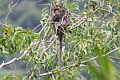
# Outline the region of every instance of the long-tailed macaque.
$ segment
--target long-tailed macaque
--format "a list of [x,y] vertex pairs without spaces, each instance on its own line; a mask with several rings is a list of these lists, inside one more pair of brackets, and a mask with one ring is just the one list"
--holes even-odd
[[54,31],[57,36],[58,36],[59,40],[59,47],[58,60],[58,69],[60,69],[61,71],[62,63],[62,58],[61,60],[62,54],[62,37],[66,32],[66,26],[70,25],[70,21],[69,16],[68,10],[67,12],[61,5],[55,5],[53,9],[53,14],[54,14],[52,18],[52,23],[54,27]]

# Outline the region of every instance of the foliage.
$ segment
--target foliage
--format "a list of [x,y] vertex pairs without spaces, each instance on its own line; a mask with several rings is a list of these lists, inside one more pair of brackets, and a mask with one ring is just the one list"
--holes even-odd
[[[51,11],[50,11],[57,0],[54,0],[54,1],[50,3],[48,7],[42,10],[43,14],[42,16],[43,18],[41,21],[42,29],[37,33],[29,29],[23,29],[19,27],[15,28],[11,25],[6,25],[6,27],[4,28],[0,28],[2,32],[0,36],[0,55],[14,55],[15,52],[20,51],[23,56],[16,59],[18,60],[22,58],[23,60],[27,62],[28,75],[23,78],[34,79],[38,80],[42,78],[38,78],[43,76],[49,78],[49,80],[85,80],[89,79],[94,80],[116,80],[120,79],[120,62],[119,64],[120,54],[119,41],[120,31],[119,27],[120,23],[120,16],[119,7],[120,5],[118,0],[107,0],[106,2],[103,0],[96,0],[92,1],[92,0],[88,1],[84,6],[84,10],[80,11],[79,8],[78,2],[77,0],[73,2],[74,1],[69,2],[65,0],[61,2],[65,8],[66,9],[71,13],[70,17],[71,23],[71,25],[67,27],[67,32],[64,36],[63,49],[62,48],[63,57],[62,55],[63,66],[62,71],[58,70],[58,65],[57,61],[58,57],[57,55],[59,42],[57,41],[57,37],[58,36],[54,35],[54,32],[52,28],[53,26],[49,24],[50,20],[52,16]],[[40,69],[44,69],[47,70],[47,73],[41,73]]]
[[0,80],[20,80],[20,78],[16,76],[8,75],[2,78],[0,78]]
[[20,27],[14,28],[13,26],[9,25],[8,24],[6,28],[0,28],[0,30],[4,33],[0,35],[0,46],[1,44],[0,49],[0,54],[3,55],[7,55],[5,56],[9,55],[13,55],[16,51],[20,50],[21,52],[24,51],[25,48],[30,45],[31,42],[34,42],[32,41],[36,39],[37,40],[41,39],[40,38],[40,37],[36,32],[35,34],[32,30],[28,29],[23,29]]
[[1,8],[5,8],[4,7],[1,3],[0,6]]

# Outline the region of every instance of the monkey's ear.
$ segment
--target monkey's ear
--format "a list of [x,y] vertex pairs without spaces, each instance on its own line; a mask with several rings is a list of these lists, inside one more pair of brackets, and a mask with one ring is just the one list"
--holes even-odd
[[62,8],[62,6],[60,5],[56,5],[56,7],[58,7]]
[[69,15],[70,15],[69,11],[68,14]]
[[67,14],[70,15],[70,12],[66,11]]
[[55,4],[54,9],[56,8],[59,9],[63,7],[60,5],[56,5]]

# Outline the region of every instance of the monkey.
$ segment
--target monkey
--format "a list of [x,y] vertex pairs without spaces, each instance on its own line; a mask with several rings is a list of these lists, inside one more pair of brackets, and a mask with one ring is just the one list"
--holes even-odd
[[90,5],[93,9],[93,11],[96,10],[98,3],[95,1],[90,1]]
[[53,9],[53,12],[54,14],[52,18],[52,23],[54,27],[54,33],[58,36],[59,42],[59,47],[58,60],[58,69],[62,70],[61,69],[62,65],[62,58],[61,60],[62,54],[62,37],[66,32],[66,27],[70,25],[70,21],[69,16],[71,14],[67,13],[69,12],[67,11],[60,5],[55,5]]

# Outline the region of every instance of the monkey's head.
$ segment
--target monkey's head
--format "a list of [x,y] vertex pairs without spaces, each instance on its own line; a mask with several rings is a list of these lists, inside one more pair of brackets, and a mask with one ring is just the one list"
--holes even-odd
[[62,17],[65,13],[65,9],[60,5],[55,5],[53,9],[53,12],[55,16]]
[[55,5],[53,9],[55,9],[53,10],[55,13],[55,10],[60,10],[62,7],[61,5]]

